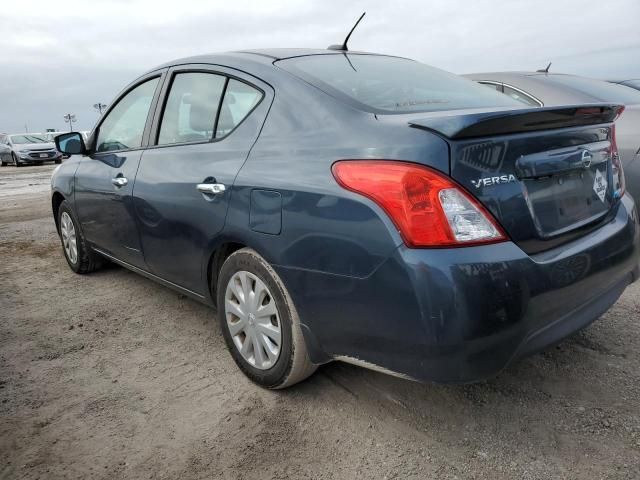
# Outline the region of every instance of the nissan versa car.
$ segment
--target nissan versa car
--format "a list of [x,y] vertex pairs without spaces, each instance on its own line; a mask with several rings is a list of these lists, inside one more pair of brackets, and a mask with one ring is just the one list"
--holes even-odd
[[604,313],[638,275],[639,228],[634,202],[625,192],[624,177],[616,147],[614,122],[622,107],[606,104],[532,108],[469,80],[403,58],[336,50],[283,49],[239,52],[183,59],[158,67],[134,81],[112,102],[86,143],[78,132],[57,136],[59,150],[74,155],[56,170],[52,179],[52,208],[66,260],[73,271],[85,274],[110,260],[214,307],[225,339],[236,364],[250,379],[268,388],[284,388],[309,376],[319,364],[339,360],[421,381],[470,382],[494,375],[512,361],[551,344],[584,327]]
[[12,163],[15,166],[20,166],[26,164],[40,164],[47,161],[52,161],[57,164],[61,163],[62,159],[62,154],[56,150],[54,143],[48,141],[42,134],[0,134],[0,165],[5,166]]

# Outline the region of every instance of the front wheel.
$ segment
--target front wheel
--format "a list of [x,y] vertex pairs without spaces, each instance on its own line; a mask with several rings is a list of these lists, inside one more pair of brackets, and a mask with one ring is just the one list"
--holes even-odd
[[102,257],[90,249],[79,227],[75,214],[66,200],[61,203],[58,212],[58,223],[59,233],[65,257],[69,266],[75,273],[82,274],[89,273],[98,269],[103,263]]
[[62,162],[62,158],[58,158],[54,160],[54,164],[61,164]]
[[12,157],[13,163],[15,167],[20,167],[21,165],[21,164],[18,159],[14,152],[13,154],[12,152]]
[[235,362],[247,377],[261,386],[272,389],[286,388],[305,379],[315,371],[317,366],[310,362],[296,309],[282,281],[270,265],[255,250],[244,248],[235,252],[226,259],[218,277],[217,295],[218,319],[227,345]]

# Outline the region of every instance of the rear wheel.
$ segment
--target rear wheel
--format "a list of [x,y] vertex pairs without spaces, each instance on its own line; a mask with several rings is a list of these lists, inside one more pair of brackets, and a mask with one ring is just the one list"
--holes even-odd
[[0,166],[7,166],[8,164],[9,163],[3,160],[0,160]]
[[75,273],[82,274],[89,273],[98,269],[104,262],[103,258],[90,249],[78,225],[75,215],[67,201],[63,201],[60,205],[58,212],[58,220],[59,232],[64,254],[69,266]]
[[233,253],[224,263],[218,277],[217,300],[219,321],[227,345],[238,367],[254,382],[264,387],[274,389],[285,388],[303,380],[313,373],[317,367],[310,362],[295,307],[282,281],[270,265],[255,250],[243,248]]

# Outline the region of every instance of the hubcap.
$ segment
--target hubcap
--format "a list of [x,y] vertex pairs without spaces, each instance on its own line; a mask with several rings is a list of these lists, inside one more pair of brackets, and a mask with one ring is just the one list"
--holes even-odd
[[60,226],[64,250],[67,257],[73,264],[76,264],[78,256],[76,233],[72,219],[67,212],[63,212],[61,216],[61,224]]
[[242,356],[248,363],[256,368],[263,370],[271,368],[276,362],[280,354],[281,338],[281,323],[274,299],[267,287],[258,277],[248,271],[239,271],[232,276],[228,283],[225,294],[225,312],[227,325],[234,344]]

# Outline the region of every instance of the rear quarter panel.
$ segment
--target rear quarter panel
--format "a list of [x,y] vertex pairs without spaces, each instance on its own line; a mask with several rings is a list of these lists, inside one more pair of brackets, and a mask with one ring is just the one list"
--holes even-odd
[[[276,91],[275,99],[260,136],[235,182],[224,234],[234,238],[250,237],[246,240],[273,264],[283,268],[308,270],[361,278],[368,276],[402,242],[397,230],[386,214],[372,202],[339,186],[330,172],[332,164],[339,159],[396,159],[421,163],[448,172],[449,154],[446,142],[433,134],[410,128],[405,121],[393,122],[351,108],[283,71],[279,81],[270,81]],[[279,234],[260,233],[250,228],[251,192],[256,189],[277,192],[282,198],[281,228]]]

